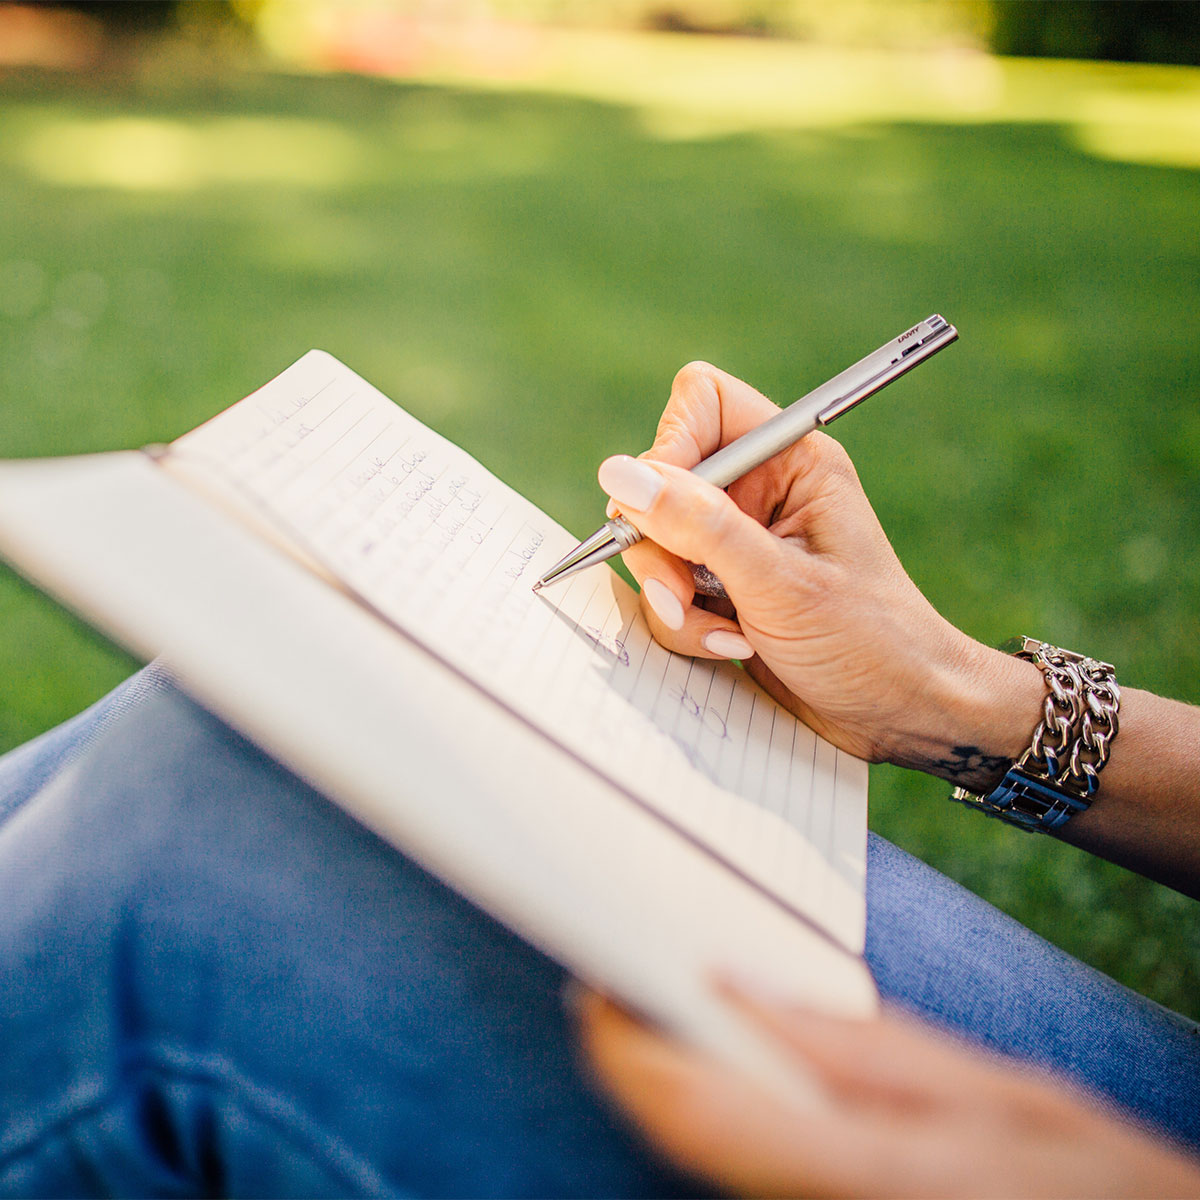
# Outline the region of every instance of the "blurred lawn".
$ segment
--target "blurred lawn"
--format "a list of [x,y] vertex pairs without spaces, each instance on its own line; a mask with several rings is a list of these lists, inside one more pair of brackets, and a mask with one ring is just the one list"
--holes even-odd
[[[884,69],[881,58],[806,59],[803,49],[737,45],[633,38],[618,52],[487,86],[450,77],[408,82],[186,68],[169,61],[88,79],[13,72],[0,80],[5,135],[0,144],[0,455],[17,456],[118,448],[171,438],[245,394],[313,345],[330,350],[581,534],[603,509],[593,470],[604,454],[645,447],[676,368],[707,357],[786,401],[933,310],[960,325],[961,343],[837,427],[905,564],[940,610],[985,642],[1026,631],[1115,661],[1121,681],[1200,701],[1200,343],[1195,316],[1200,263],[1200,72],[1051,63],[950,62],[950,77]],[[1161,1001],[1200,1018],[1200,906],[1067,848],[1017,834],[945,803],[940,782],[879,768],[872,776],[872,825],[1074,952]],[[89,702],[129,670],[129,663],[7,575],[0,578],[0,749],[18,743]],[[747,56],[741,78],[776,81],[754,100],[716,65]],[[930,78],[947,94],[916,97]]]

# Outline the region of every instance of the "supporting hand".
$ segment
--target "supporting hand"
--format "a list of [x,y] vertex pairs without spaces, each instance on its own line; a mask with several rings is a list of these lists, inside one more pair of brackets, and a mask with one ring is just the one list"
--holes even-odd
[[592,994],[584,994],[579,1005],[582,1046],[600,1082],[650,1141],[678,1165],[738,1195],[785,1196],[937,1197],[1200,1196],[1200,1164],[1101,1109],[1096,1101],[1044,1076],[983,1055],[894,1014],[866,1022],[830,1017],[766,1002],[735,991],[731,1000],[819,1085],[825,1103],[791,1109],[734,1070],[640,1025],[616,1006]]

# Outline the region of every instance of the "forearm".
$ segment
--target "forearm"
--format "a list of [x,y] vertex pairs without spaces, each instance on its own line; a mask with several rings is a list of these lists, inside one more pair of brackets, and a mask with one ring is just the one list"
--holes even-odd
[[[1132,688],[1122,688],[1119,731],[1091,807],[1055,831],[1061,839],[1194,896],[1200,896],[1200,709]],[[983,794],[997,786],[1009,765],[1027,749],[1047,690],[1040,670],[1032,663],[970,643],[953,671],[934,685],[944,692],[945,732],[915,739],[894,760],[938,776]]]
[[1066,823],[1059,835],[1063,840],[1128,867],[1194,897],[1200,898],[1200,787],[1197,752],[1200,748],[1200,709],[1142,691],[1127,689],[1122,692],[1120,733],[1113,743],[1111,758],[1103,772],[1097,797],[1087,812]]

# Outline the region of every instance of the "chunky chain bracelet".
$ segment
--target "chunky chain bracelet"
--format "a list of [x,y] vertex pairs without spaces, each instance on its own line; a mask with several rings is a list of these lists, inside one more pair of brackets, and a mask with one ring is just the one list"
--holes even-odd
[[1112,743],[1118,733],[1120,694],[1112,665],[1025,637],[1013,649],[1017,656],[1033,662],[1041,669],[1047,686],[1041,721],[1033,733],[1030,747],[1010,768],[998,787],[985,797],[956,787],[951,798],[1030,831],[1049,831],[1088,807],[1099,788],[1099,774],[1108,760]]

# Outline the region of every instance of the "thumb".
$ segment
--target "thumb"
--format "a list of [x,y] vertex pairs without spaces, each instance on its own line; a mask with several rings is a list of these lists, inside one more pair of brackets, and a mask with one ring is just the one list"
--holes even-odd
[[734,602],[780,570],[780,541],[739,508],[725,492],[675,465],[617,455],[602,462],[597,480],[619,509],[643,535],[677,556],[706,565],[721,579]]

